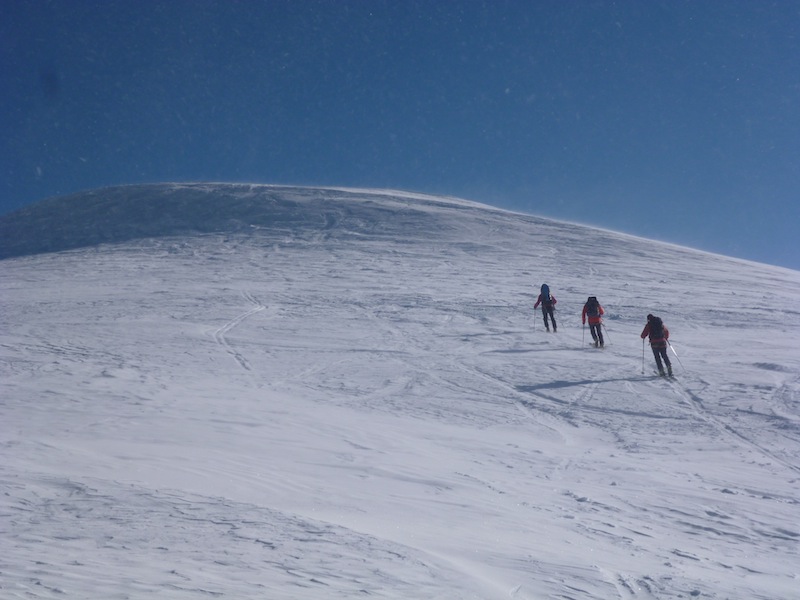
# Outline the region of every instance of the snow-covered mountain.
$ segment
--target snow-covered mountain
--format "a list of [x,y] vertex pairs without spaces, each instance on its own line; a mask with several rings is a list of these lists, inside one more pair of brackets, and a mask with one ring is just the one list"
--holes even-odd
[[[787,599],[800,597],[800,273],[582,226],[521,215],[466,201],[399,192],[216,184],[115,187],[46,201],[0,219],[1,366],[0,598],[261,598],[567,599],[698,598]],[[639,336],[649,312],[662,316],[672,334],[675,380],[655,378],[653,356]],[[579,315],[588,295],[597,295],[606,310],[606,349],[591,348]],[[533,305],[544,281],[558,299],[558,333],[546,333]]]

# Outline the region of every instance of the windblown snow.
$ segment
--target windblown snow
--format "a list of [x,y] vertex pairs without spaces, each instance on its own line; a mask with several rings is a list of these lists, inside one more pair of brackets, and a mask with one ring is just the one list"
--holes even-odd
[[[5,598],[181,598],[645,599],[792,599],[800,595],[800,273],[577,225],[503,211],[473,202],[391,191],[213,184],[113,187],[43,202],[0,219],[0,364],[3,392],[0,401],[0,597]],[[653,355],[639,337],[648,312],[661,316],[670,330],[676,379],[655,378]],[[607,348],[592,348],[579,316],[589,294],[604,305]],[[558,333],[547,333],[533,305],[543,282],[557,298]]]

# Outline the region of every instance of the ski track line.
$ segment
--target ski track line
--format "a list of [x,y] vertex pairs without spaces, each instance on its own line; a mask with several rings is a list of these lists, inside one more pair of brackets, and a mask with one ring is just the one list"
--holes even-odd
[[551,414],[544,412],[540,412],[539,414],[555,421],[558,426],[544,423],[525,403],[525,395],[506,381],[491,374],[487,373],[476,367],[468,366],[457,360],[452,360],[451,363],[458,369],[471,376],[490,383],[494,386],[502,389],[510,395],[509,399],[521,415],[556,433],[566,442],[568,439],[564,432],[558,428],[564,424]]
[[[521,413],[541,424],[547,426],[537,416],[544,415],[562,425],[566,424],[575,427],[576,425],[571,418],[572,411],[577,407],[581,411],[604,414],[624,414],[636,416],[654,416],[649,414],[631,411],[585,406],[585,403],[591,400],[597,389],[605,381],[593,381],[585,384],[586,387],[575,393],[568,401],[534,390],[521,390],[500,378],[476,368],[457,363],[457,366],[465,372],[490,382],[502,388],[511,393],[511,398]],[[546,401],[550,405],[555,404],[559,409],[550,409],[540,405],[535,405],[535,410],[531,405],[530,396],[534,396]],[[564,432],[553,426],[546,427],[557,432],[566,439]],[[621,366],[610,373],[614,374],[625,370]]]
[[[588,405],[601,385],[614,381],[624,381],[626,390],[632,394],[638,394],[632,384],[638,381],[645,381],[638,379],[627,379],[624,375],[627,369],[623,366],[610,371],[608,379],[580,382],[575,383],[583,388],[573,394],[569,399],[562,399],[535,389],[527,389],[523,391],[528,397],[533,396],[545,401],[550,405],[554,405],[559,408],[549,409],[541,405],[536,405],[537,410],[543,411],[565,421],[571,425],[576,426],[573,417],[574,412],[606,415],[617,415],[666,420],[675,420],[679,417],[667,415],[662,415],[647,411],[622,408],[592,406]],[[527,397],[522,403],[530,403]],[[542,386],[545,390],[550,386]]]
[[752,441],[746,436],[740,433],[733,427],[720,421],[703,408],[703,402],[702,398],[685,387],[675,382],[671,382],[673,388],[692,408],[697,417],[736,441],[748,446],[760,453],[767,458],[774,461],[791,470],[800,473],[800,468],[774,454],[769,450]]
[[247,301],[255,305],[253,308],[239,315],[215,331],[214,336],[215,341],[225,349],[238,363],[244,369],[250,371],[251,368],[246,358],[234,348],[230,344],[227,340],[226,335],[233,329],[251,316],[266,309],[266,306],[259,301],[256,297],[246,291],[241,294]]

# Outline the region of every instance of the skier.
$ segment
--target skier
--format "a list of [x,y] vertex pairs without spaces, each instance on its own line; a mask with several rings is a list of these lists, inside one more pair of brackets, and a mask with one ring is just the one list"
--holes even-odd
[[595,347],[604,347],[604,341],[602,331],[602,317],[604,310],[595,296],[590,296],[584,306],[582,313],[582,323],[585,326],[588,317],[591,335],[594,341]]
[[665,375],[662,361],[666,365],[668,374],[671,378],[673,375],[672,367],[667,353],[667,349],[669,336],[669,331],[663,323],[662,319],[649,313],[647,316],[647,322],[640,336],[643,339],[648,336],[660,377]]
[[550,331],[548,316],[552,323],[554,332],[557,332],[557,326],[554,314],[554,309],[557,302],[556,298],[550,294],[549,286],[546,284],[541,285],[541,292],[534,306],[534,310],[538,307],[541,302],[542,306],[543,320],[547,331]]

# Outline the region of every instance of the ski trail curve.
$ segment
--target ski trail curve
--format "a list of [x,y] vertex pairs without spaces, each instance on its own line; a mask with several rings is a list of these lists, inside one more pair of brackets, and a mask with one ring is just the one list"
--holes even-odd
[[218,329],[214,333],[214,338],[217,343],[224,348],[226,352],[232,356],[243,369],[250,371],[251,369],[249,363],[245,357],[229,343],[226,336],[229,332],[251,316],[266,309],[266,306],[260,302],[257,298],[248,292],[243,292],[242,296],[255,307],[239,315]]
[[703,406],[703,399],[698,395],[686,387],[674,383],[673,388],[678,396],[679,396],[690,406],[697,417],[739,443],[748,446],[769,459],[778,463],[790,470],[800,473],[800,467],[782,458],[773,452],[757,443],[738,431],[732,426],[721,421],[708,412]]

